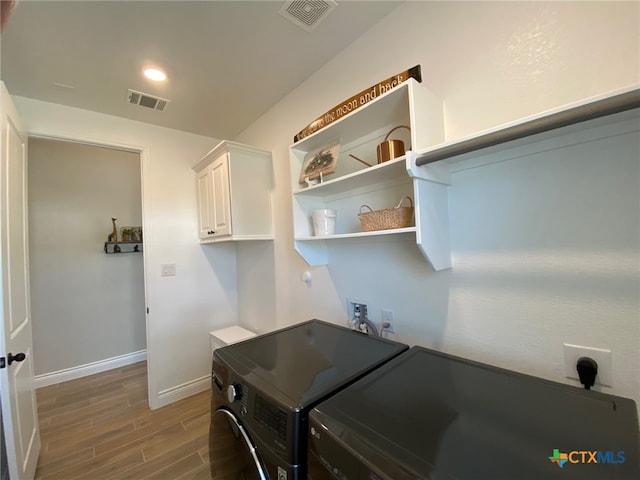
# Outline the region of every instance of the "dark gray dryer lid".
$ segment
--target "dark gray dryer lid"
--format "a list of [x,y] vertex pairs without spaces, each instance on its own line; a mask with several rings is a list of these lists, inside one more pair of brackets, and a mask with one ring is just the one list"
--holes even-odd
[[408,349],[407,345],[385,339],[368,336],[344,327],[315,319],[216,350],[216,354],[225,364],[239,375],[253,388],[257,388],[285,408],[299,410],[309,408],[345,386]]
[[[568,480],[605,479],[636,480],[640,478],[638,417],[635,402],[629,399],[586,390],[517,373],[418,347],[413,348],[314,408],[310,414],[311,421],[326,428],[331,435],[339,438],[353,455],[361,457],[364,464],[390,478],[489,480],[556,479]],[[552,462],[557,450],[557,457],[574,452],[599,452],[600,464],[589,463],[593,455],[576,453],[560,469],[559,462]]]

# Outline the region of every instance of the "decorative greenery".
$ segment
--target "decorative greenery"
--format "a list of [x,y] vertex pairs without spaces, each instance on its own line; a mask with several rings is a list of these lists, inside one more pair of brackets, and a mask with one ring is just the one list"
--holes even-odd
[[322,175],[327,175],[335,173],[340,149],[339,140],[316,150],[307,153],[301,167],[299,183],[303,184],[309,180],[314,180],[321,179]]
[[312,172],[321,170],[326,167],[330,165],[334,158],[334,157],[330,150],[324,150],[317,153],[309,163],[303,173],[308,174]]

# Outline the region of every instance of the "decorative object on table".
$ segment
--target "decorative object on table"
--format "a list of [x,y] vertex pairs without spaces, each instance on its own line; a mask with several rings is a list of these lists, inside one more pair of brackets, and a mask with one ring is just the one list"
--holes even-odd
[[[404,228],[412,226],[412,222],[414,210],[413,205],[413,201],[410,196],[405,196],[400,201],[396,207],[373,211],[366,203],[362,205],[358,214],[362,227],[362,231],[374,231],[400,228]],[[402,203],[407,199],[411,206],[403,208]],[[369,211],[362,210],[366,207]]]
[[116,221],[117,219],[112,217],[113,231],[108,236],[107,242],[114,242],[118,241],[118,236],[117,232]]
[[420,64],[386,79],[356,94],[333,108],[312,122],[306,127],[294,136],[294,143],[318,131],[344,116],[365,105],[379,96],[392,89],[412,77],[419,82],[422,81]]
[[411,131],[409,126],[404,125],[400,125],[389,131],[385,137],[384,141],[377,146],[377,158],[378,164],[397,158],[405,154],[404,142],[400,140],[388,140],[389,136],[397,129],[403,128]]
[[119,245],[115,244],[117,245],[114,245],[113,252],[116,253],[121,253],[121,249]]
[[335,234],[336,218],[337,217],[336,210],[332,209],[319,209],[312,212],[313,227],[315,236],[322,236],[333,235]]
[[340,146],[338,141],[307,154],[303,162],[299,180],[300,185],[306,182],[309,186],[311,180],[317,180],[322,181],[322,176],[336,172],[337,159],[339,152]]

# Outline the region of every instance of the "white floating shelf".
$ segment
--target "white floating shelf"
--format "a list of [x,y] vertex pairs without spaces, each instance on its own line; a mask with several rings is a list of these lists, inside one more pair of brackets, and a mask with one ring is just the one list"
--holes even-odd
[[393,160],[372,166],[347,175],[305,188],[295,191],[293,195],[306,196],[313,196],[322,197],[334,195],[349,190],[353,190],[396,179],[407,179],[406,158],[404,155]]
[[342,239],[359,238],[380,236],[389,235],[394,235],[410,233],[416,233],[416,226],[411,227],[392,229],[372,231],[351,233],[320,236],[314,236],[296,237],[295,241],[328,241],[336,239]]

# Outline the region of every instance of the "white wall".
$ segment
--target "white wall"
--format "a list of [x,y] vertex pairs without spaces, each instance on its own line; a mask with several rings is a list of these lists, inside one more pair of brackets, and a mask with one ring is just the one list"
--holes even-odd
[[[640,345],[638,293],[638,163],[611,159],[580,162],[580,151],[572,151],[565,162],[551,156],[536,162],[516,161],[454,175],[449,200],[454,269],[433,273],[410,241],[346,243],[331,249],[331,265],[314,269],[311,289],[299,281],[300,273],[308,268],[293,249],[288,147],[295,133],[327,109],[373,83],[416,64],[422,65],[423,83],[444,99],[446,140],[453,140],[500,124],[640,82],[640,5],[636,2],[408,2],[403,4],[244,131],[236,140],[274,151],[276,325],[282,326],[314,317],[346,323],[346,297],[371,300],[373,319],[379,321],[382,306],[396,311],[399,341],[420,344],[570,384],[562,375],[562,342],[612,348],[614,369],[613,387],[601,390],[640,400]],[[541,234],[527,218],[531,215],[548,219]],[[240,284],[249,273],[238,267]],[[504,232],[520,232],[505,239]]]
[[31,300],[35,374],[40,375],[140,351],[146,348],[143,262],[141,254],[105,255],[103,245],[112,229],[111,217],[117,217],[117,227],[142,225],[139,154],[87,145],[31,138],[29,142],[29,221]]
[[264,333],[277,328],[276,313],[276,290],[274,281],[275,271],[274,258],[275,260],[274,245],[272,241],[244,241],[236,244],[237,271],[244,273],[237,277],[238,299],[238,323],[258,333]]
[[[12,97],[29,133],[41,136],[66,139],[76,139],[89,143],[114,146],[141,152],[142,178],[144,249],[146,299],[150,312],[147,316],[147,345],[150,405],[155,408],[200,390],[209,388],[210,362],[209,331],[237,321],[237,305],[235,251],[231,245],[219,245],[214,248],[200,247],[197,237],[197,208],[195,190],[195,174],[191,168],[218,140],[93,112],[20,97]],[[177,273],[176,277],[160,277],[162,263],[176,263]]]

